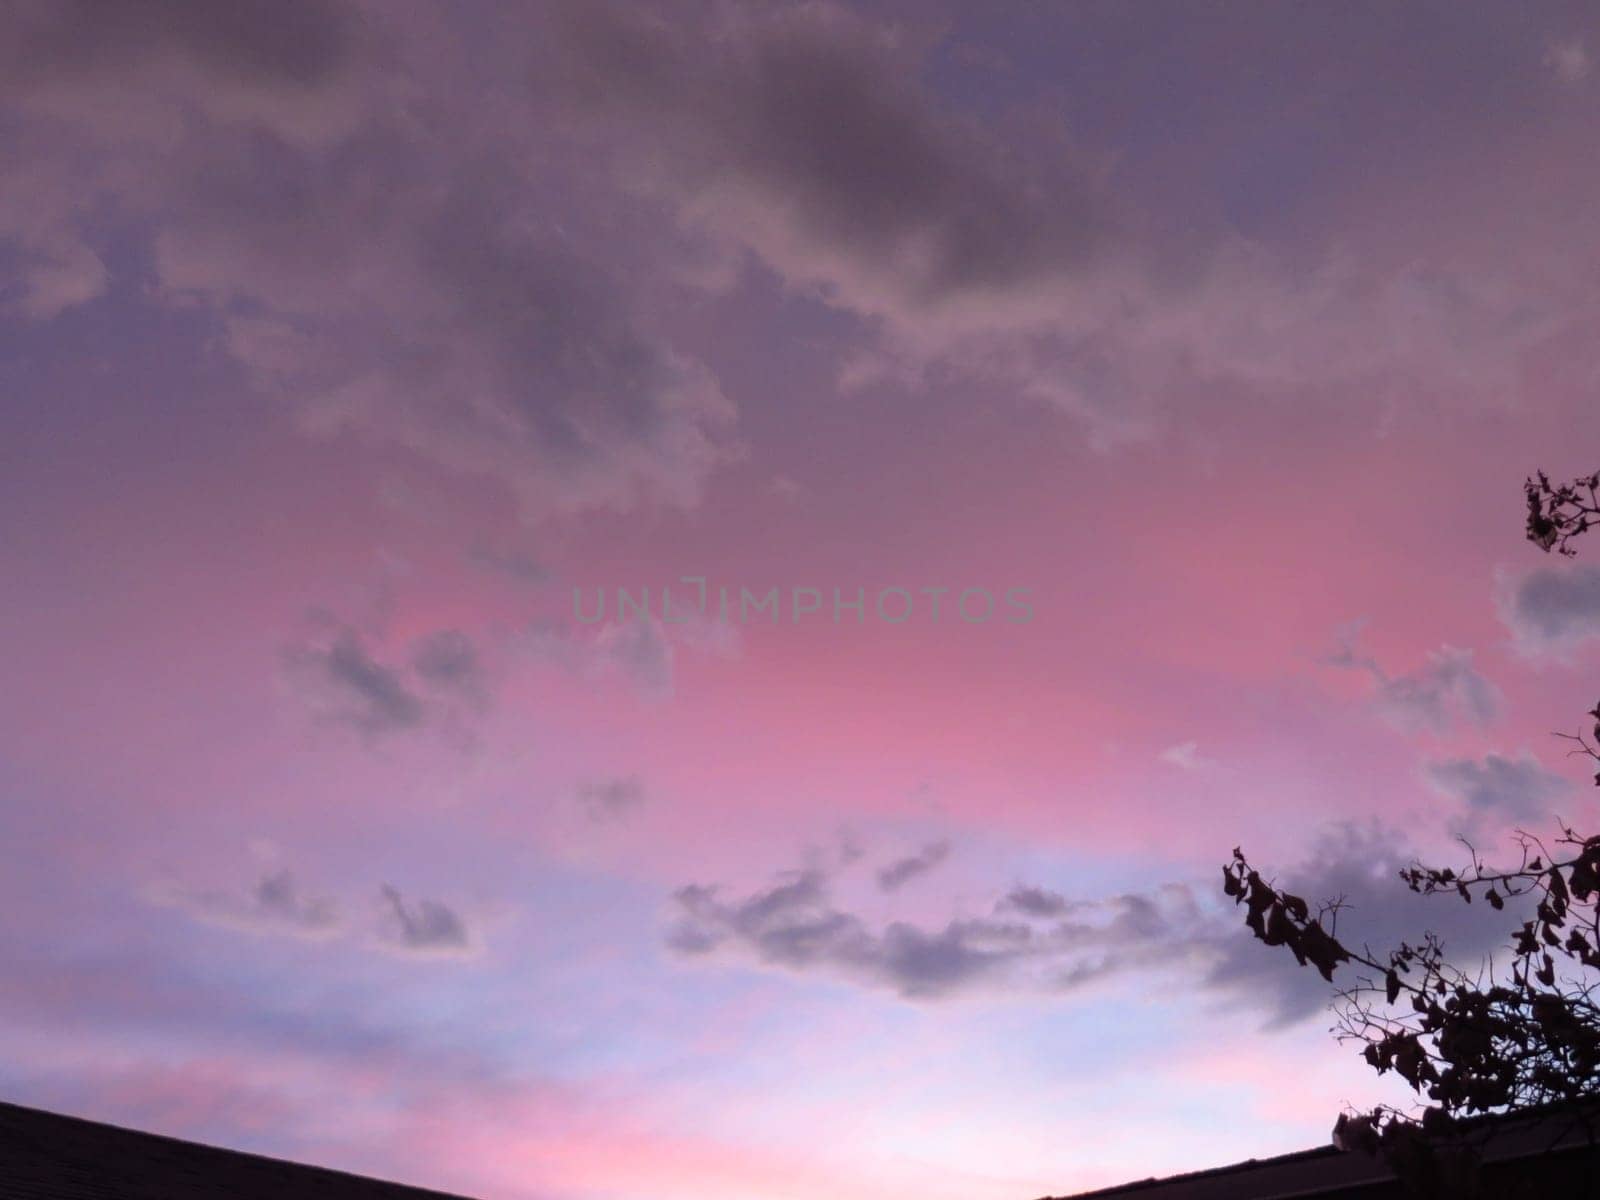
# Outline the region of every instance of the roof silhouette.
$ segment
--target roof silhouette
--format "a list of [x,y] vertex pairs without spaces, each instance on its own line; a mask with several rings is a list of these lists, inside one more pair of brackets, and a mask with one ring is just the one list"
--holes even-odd
[[1158,1200],[1286,1200],[1290,1197],[1357,1198],[1363,1200],[1400,1194],[1394,1177],[1380,1162],[1364,1155],[1341,1151],[1330,1145],[1263,1159],[1250,1159],[1238,1163],[1161,1178],[1147,1178],[1089,1192],[1045,1200]]
[[188,1141],[0,1102],[0,1200],[267,1200],[468,1200],[450,1194]]
[[[1600,1200],[1600,1145],[1590,1139],[1600,1137],[1600,1107],[1588,1102],[1573,1108],[1559,1107],[1477,1117],[1462,1123],[1457,1136],[1460,1145],[1475,1147],[1483,1162],[1483,1195],[1502,1200],[1525,1197]],[[1397,1200],[1410,1194],[1380,1158],[1326,1146],[1161,1178],[1150,1178],[1049,1200]]]
[[[469,1200],[461,1196],[188,1141],[8,1103],[0,1102],[0,1200],[307,1200]],[[1146,1179],[1078,1195],[1077,1200],[1386,1200],[1403,1194],[1393,1176],[1375,1159],[1328,1146],[1160,1179]],[[1552,1134],[1548,1123],[1521,1116],[1483,1122],[1495,1135],[1485,1145],[1492,1195],[1600,1195],[1600,1166],[1596,1148],[1569,1126]]]

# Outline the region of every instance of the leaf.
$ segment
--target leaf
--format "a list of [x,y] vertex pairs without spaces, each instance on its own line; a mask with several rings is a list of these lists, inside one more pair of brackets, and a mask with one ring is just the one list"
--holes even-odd
[[1564,903],[1568,898],[1568,889],[1559,869],[1553,869],[1549,872],[1547,886],[1549,894],[1552,899],[1558,899]]
[[1600,890],[1600,876],[1596,872],[1588,851],[1571,867],[1570,880],[1571,895],[1579,901],[1586,901],[1596,890]]
[[1302,930],[1300,949],[1308,961],[1317,968],[1325,981],[1332,982],[1336,965],[1350,960],[1350,954],[1338,941],[1330,936],[1317,924],[1313,923]]
[[1295,938],[1296,931],[1282,906],[1274,903],[1269,912],[1263,939],[1269,945],[1292,944]]

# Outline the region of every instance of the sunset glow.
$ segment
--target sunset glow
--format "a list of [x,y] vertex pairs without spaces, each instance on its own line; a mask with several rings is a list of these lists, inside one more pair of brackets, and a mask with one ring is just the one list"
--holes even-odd
[[[1390,1095],[1329,1028],[1322,982],[1251,943],[1219,889],[1217,868],[1240,843],[1312,894],[1352,892],[1354,926],[1382,939],[1430,920],[1427,901],[1391,895],[1406,857],[1599,815],[1589,777],[1553,737],[1594,704],[1600,560],[1545,557],[1523,539],[1522,479],[1598,468],[1600,13],[1582,4],[702,3],[21,2],[0,21],[0,1099],[500,1200],[1019,1200],[1325,1144],[1340,1107]],[[1500,931],[1437,921],[1482,953]]]

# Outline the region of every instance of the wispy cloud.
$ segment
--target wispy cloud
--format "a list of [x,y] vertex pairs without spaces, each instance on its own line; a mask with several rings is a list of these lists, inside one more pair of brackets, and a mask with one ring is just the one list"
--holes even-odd
[[644,802],[645,794],[642,783],[636,777],[619,777],[609,779],[589,781],[581,784],[578,790],[578,802],[592,821],[601,822],[621,820],[628,816]]
[[289,869],[278,869],[264,874],[253,886],[241,893],[214,889],[190,889],[169,880],[150,886],[145,898],[161,906],[176,908],[205,923],[256,934],[272,934],[323,940],[341,935],[347,927],[338,907],[330,897],[303,894]]
[[473,641],[458,630],[451,629],[438,631],[419,640],[411,650],[411,665],[417,677],[425,685],[443,691],[453,693],[477,705],[485,703],[485,683],[483,666]]
[[1403,728],[1444,732],[1465,721],[1484,726],[1497,717],[1503,701],[1499,690],[1475,668],[1473,651],[1446,645],[1429,653],[1425,662],[1410,672],[1394,675],[1383,668],[1376,659],[1359,649],[1360,622],[1340,631],[1338,649],[1324,660],[1328,665],[1366,673],[1373,681],[1372,706],[1390,722]]
[[1158,757],[1162,762],[1186,771],[1198,771],[1207,769],[1215,765],[1212,760],[1200,755],[1198,742],[1190,740],[1170,746],[1163,750]]
[[1560,82],[1569,86],[1577,86],[1587,79],[1592,69],[1592,62],[1582,39],[1576,38],[1568,40],[1550,43],[1543,58],[1544,64]]
[[1496,830],[1518,825],[1529,826],[1550,819],[1552,803],[1571,792],[1569,780],[1544,769],[1531,755],[1515,759],[1492,753],[1480,759],[1453,759],[1429,764],[1426,769],[1428,778],[1441,792],[1458,798],[1466,806],[1467,828]]
[[481,948],[465,917],[455,908],[435,899],[405,900],[397,888],[385,883],[365,905],[337,903],[331,896],[305,893],[289,868],[277,867],[265,871],[253,885],[239,890],[224,888],[194,888],[167,878],[143,889],[144,899],[157,906],[173,908],[202,923],[256,935],[286,937],[315,941],[341,941],[404,955],[467,957]]
[[384,946],[401,953],[429,956],[464,956],[472,951],[473,943],[464,920],[457,911],[440,901],[423,898],[408,904],[395,887],[385,884],[381,889],[387,917],[380,929],[380,940]]
[[916,853],[897,860],[881,868],[877,873],[877,883],[883,891],[895,891],[917,878],[933,870],[949,857],[951,849],[949,842],[942,840],[926,845]]

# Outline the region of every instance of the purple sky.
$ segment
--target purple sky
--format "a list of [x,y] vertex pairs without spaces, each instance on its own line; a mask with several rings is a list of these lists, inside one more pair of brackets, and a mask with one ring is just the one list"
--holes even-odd
[[1544,558],[1522,540],[1521,479],[1596,469],[1600,17],[1586,4],[1334,3],[411,4],[320,0],[14,0],[0,9],[0,1097],[507,1200],[1013,1200],[1323,1143],[1340,1106],[1395,1096],[1327,1035],[1326,988],[1252,943],[1220,896],[1216,867],[1238,843],[1308,894],[1348,893],[1375,940],[1439,926],[1474,954],[1499,931],[1395,894],[1402,861],[1598,813],[1554,738],[1594,703],[1600,565]]

